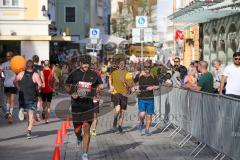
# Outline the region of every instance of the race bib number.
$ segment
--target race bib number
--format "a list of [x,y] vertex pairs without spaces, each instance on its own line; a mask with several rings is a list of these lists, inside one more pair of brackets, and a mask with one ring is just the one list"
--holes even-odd
[[80,82],[82,81],[78,82],[77,87],[77,92],[80,97],[87,97],[87,94],[91,92],[92,87],[92,83],[88,82]]

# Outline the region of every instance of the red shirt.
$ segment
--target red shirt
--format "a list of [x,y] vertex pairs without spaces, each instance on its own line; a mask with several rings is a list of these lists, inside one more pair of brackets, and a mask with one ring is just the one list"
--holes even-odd
[[53,79],[52,70],[50,69],[43,69],[44,80],[45,82],[45,86],[46,87],[42,88],[42,92],[45,93],[49,93],[53,92],[53,88],[52,79]]

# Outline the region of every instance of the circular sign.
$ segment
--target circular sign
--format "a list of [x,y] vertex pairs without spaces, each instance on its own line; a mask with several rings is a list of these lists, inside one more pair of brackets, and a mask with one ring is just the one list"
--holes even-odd
[[96,30],[92,30],[92,35],[97,35],[98,33],[98,31]]
[[141,16],[138,20],[138,23],[142,25],[145,23],[145,19],[142,17]]

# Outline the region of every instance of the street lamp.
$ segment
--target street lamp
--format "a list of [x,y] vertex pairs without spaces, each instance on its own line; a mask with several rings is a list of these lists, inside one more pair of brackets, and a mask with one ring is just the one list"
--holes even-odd
[[41,12],[42,11],[43,12],[43,16],[47,16],[47,12],[45,4],[44,6],[43,4]]

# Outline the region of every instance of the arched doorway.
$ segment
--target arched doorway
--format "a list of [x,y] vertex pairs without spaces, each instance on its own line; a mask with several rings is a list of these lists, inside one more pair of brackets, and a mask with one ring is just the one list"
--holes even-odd
[[222,26],[219,31],[219,44],[218,55],[218,59],[221,60],[221,61],[223,65],[224,66],[225,66],[227,62],[226,49],[226,35],[225,28]]
[[211,34],[211,49],[210,53],[211,51],[210,62],[215,59],[217,58],[217,32],[216,28],[213,28]]
[[203,50],[204,56],[203,56],[205,61],[209,62],[210,58],[210,35],[208,30],[207,28],[204,32],[204,35],[203,40],[204,38],[203,43],[204,47]]
[[237,29],[235,24],[233,23],[232,23],[229,28],[228,30],[227,37],[227,47],[228,45],[227,50],[227,63],[232,63],[232,59],[234,52],[236,52],[238,44],[237,33]]

